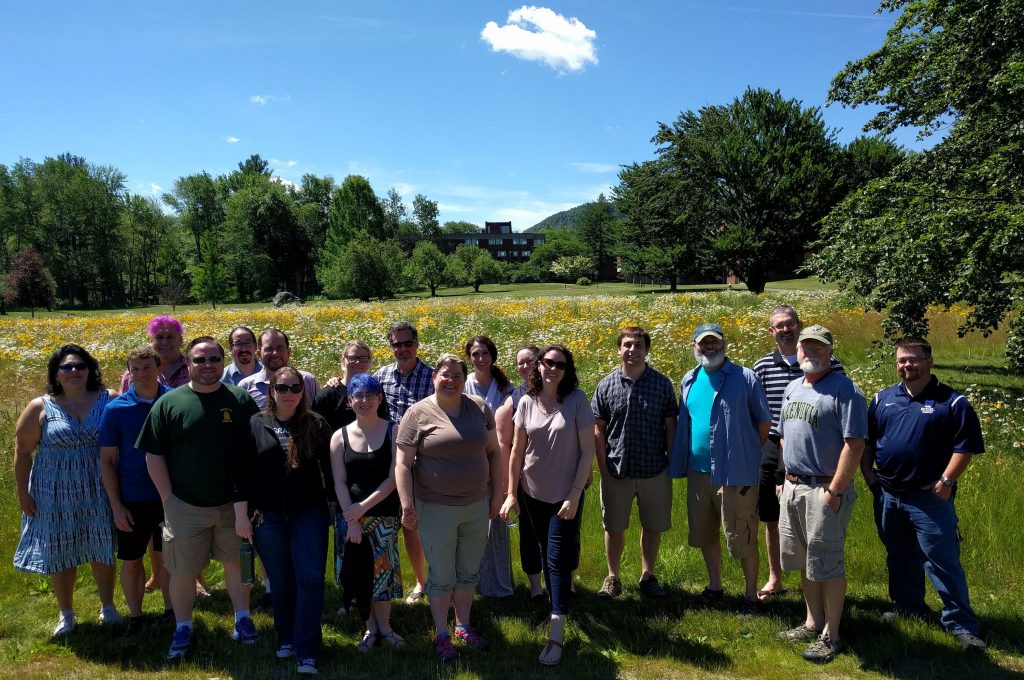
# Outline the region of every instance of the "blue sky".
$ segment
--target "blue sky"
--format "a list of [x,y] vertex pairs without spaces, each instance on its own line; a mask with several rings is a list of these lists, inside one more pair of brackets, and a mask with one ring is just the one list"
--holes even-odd
[[[0,7],[0,36],[6,58],[0,73],[0,163],[11,165],[23,156],[37,161],[68,151],[124,171],[132,193],[160,195],[180,176],[199,172],[226,173],[251,154],[260,153],[282,179],[297,183],[303,174],[332,175],[338,183],[348,174],[366,175],[379,195],[396,186],[409,204],[417,192],[439,202],[442,220],[509,220],[520,231],[550,214],[592,199],[615,184],[618,165],[650,159],[658,121],[672,122],[682,111],[729,102],[750,85],[770,88],[810,105],[823,106],[831,78],[846,62],[879,48],[894,17],[874,14],[877,3],[858,0],[570,1],[528,5],[490,0],[335,2],[58,2],[9,2]],[[843,143],[857,135],[871,111],[833,106],[823,112]],[[909,130],[896,140],[912,149],[923,147]]]

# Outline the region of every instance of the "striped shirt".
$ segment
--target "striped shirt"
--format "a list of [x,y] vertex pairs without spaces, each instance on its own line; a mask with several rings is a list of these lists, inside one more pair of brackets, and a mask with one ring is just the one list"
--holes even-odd
[[380,369],[373,375],[381,384],[389,410],[390,420],[398,425],[409,407],[434,393],[432,378],[433,370],[418,358],[415,365],[408,377],[398,370],[398,363],[389,364]]
[[[787,385],[794,380],[803,378],[803,372],[798,365],[791,365],[776,347],[754,364],[753,371],[760,381],[766,393],[772,417],[772,426],[769,434],[778,437],[780,433],[777,428],[783,400],[783,394]],[[845,374],[844,368],[837,358],[832,356],[830,369],[841,374]]]

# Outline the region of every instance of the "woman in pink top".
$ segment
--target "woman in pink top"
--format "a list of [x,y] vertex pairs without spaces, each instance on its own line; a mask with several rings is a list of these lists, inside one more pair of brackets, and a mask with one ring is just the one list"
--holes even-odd
[[[546,665],[555,665],[561,660],[565,624],[570,594],[571,574],[579,559],[583,496],[595,454],[594,419],[588,398],[578,387],[578,380],[571,351],[560,345],[549,345],[540,354],[538,369],[530,379],[526,396],[521,400],[514,416],[515,436],[509,469],[509,488],[500,513],[505,520],[514,507],[520,509],[523,522],[530,523],[544,557],[544,576],[552,603],[550,639],[540,654],[539,661]],[[522,485],[523,507],[519,508],[517,493]]]

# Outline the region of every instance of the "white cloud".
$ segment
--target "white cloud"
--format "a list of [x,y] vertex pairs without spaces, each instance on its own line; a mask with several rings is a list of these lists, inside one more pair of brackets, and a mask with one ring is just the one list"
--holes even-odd
[[150,183],[150,189],[151,193],[156,194],[160,194],[162,191],[162,187],[159,185],[155,183]]
[[295,190],[298,188],[295,183],[289,180],[279,176],[271,176],[271,181],[276,182],[289,189]]
[[229,136],[225,138],[225,141],[230,144],[235,144],[242,140],[239,140],[241,139],[234,136]]
[[619,166],[614,164],[610,164],[587,162],[570,162],[569,165],[574,168],[582,172],[600,174],[615,172]]
[[504,27],[493,21],[488,21],[481,33],[481,37],[496,52],[507,52],[521,59],[543,62],[557,71],[578,71],[588,64],[598,64],[594,43],[597,34],[575,17],[568,19],[547,8],[526,5],[510,12]]
[[271,158],[269,159],[269,163],[274,166],[289,168],[293,168],[299,165],[300,162],[296,160],[283,160]]
[[290,94],[281,95],[269,94],[261,95],[257,94],[250,97],[250,103],[262,106],[266,105],[268,103],[278,103],[289,102],[293,99]]

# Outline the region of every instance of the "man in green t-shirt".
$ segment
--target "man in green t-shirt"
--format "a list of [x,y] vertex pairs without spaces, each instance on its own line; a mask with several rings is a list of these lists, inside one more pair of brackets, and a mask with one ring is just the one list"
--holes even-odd
[[164,563],[170,574],[170,594],[177,624],[167,658],[172,661],[182,659],[189,651],[193,630],[191,618],[195,595],[194,578],[213,558],[223,563],[227,589],[235,612],[234,639],[252,645],[260,639],[248,611],[248,590],[241,583],[239,559],[240,540],[235,533],[231,471],[232,459],[248,434],[250,417],[258,411],[256,404],[244,390],[220,382],[223,369],[224,350],[213,337],[203,336],[190,341],[186,354],[189,370],[189,382],[161,397],[154,405],[138,438],[136,447],[147,452],[147,467],[164,506]]

